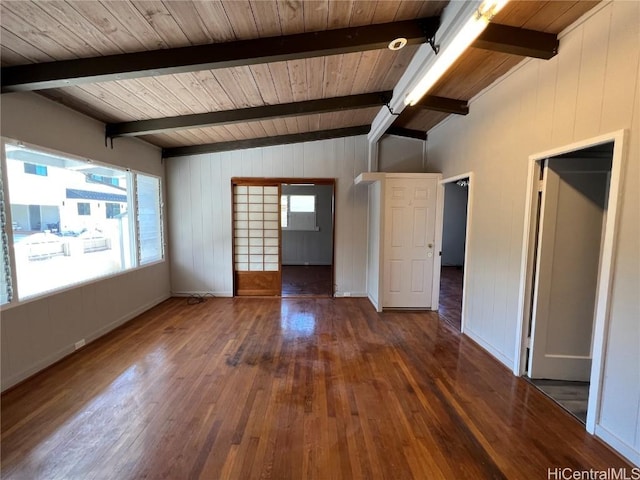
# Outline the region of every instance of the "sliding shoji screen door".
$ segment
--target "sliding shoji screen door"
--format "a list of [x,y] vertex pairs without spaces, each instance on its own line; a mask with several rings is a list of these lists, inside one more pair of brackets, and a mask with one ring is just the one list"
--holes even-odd
[[276,296],[281,294],[280,229],[280,185],[276,183],[261,183],[259,179],[251,180],[232,179],[233,199],[234,273],[234,283],[235,295],[240,296],[260,295]]

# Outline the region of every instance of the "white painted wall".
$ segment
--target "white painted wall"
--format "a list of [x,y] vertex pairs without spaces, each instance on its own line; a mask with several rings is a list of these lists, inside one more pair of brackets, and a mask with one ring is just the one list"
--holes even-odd
[[[15,384],[73,351],[75,342],[83,338],[89,342],[151,307],[169,296],[169,262],[161,262],[46,296],[17,306],[3,307],[0,320],[1,336],[1,385],[3,390]],[[3,94],[0,98],[2,136],[58,151],[164,177],[164,172],[159,149],[139,140],[129,139],[115,139],[113,150],[104,147],[104,124],[103,124],[35,94]]]
[[416,173],[422,173],[426,172],[425,143],[423,140],[392,135],[385,135],[380,140],[378,146],[378,171],[383,172]]
[[471,226],[468,271],[466,332],[506,365],[513,367],[516,348],[516,321],[519,309],[518,299],[528,156],[533,154],[620,129],[629,129],[629,148],[622,183],[618,237],[614,262],[613,284],[600,416],[595,432],[632,461],[640,464],[640,314],[640,232],[638,180],[640,176],[640,2],[615,1],[599,5],[561,35],[559,54],[549,61],[529,60],[523,62],[471,102],[469,116],[451,117],[429,132],[428,150],[429,168],[448,177],[470,171],[475,173],[473,222]]
[[336,178],[336,223],[335,258],[336,296],[342,296],[346,291],[353,296],[366,296],[367,210],[367,189],[354,186],[354,178],[367,169],[367,145],[366,136],[344,138],[167,159],[169,236],[171,251],[171,289],[176,295],[207,291],[220,296],[232,296],[231,229],[231,203],[230,182],[232,177],[261,177]]

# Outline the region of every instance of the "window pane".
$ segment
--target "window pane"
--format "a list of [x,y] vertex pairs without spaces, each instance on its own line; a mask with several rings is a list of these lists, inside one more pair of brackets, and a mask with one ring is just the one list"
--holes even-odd
[[315,207],[316,199],[315,195],[287,195],[282,198],[288,198],[288,204],[289,210],[287,213],[287,218],[286,225],[282,224],[287,230],[316,231],[316,220]]
[[[129,173],[89,162],[84,162],[32,149],[5,144],[8,185],[10,195],[18,294],[21,299],[120,271],[132,266],[127,215]],[[106,203],[115,203],[122,206],[120,214],[110,218],[106,214]],[[95,176],[108,178],[110,182],[97,182],[90,180]]]
[[78,215],[83,216],[90,216],[91,214],[91,205],[88,203],[82,202],[78,202],[77,206],[78,214]]
[[290,195],[290,212],[315,212],[315,195]]
[[161,260],[163,256],[162,233],[161,200],[160,179],[155,177],[138,174],[136,175],[137,189],[138,231],[139,253],[140,265],[155,261]]
[[107,203],[105,204],[106,208],[106,218],[117,218],[119,214],[120,216],[121,210],[121,204],[117,203]]
[[24,166],[24,172],[28,174],[31,174],[43,176],[47,176],[48,174],[47,167],[43,165],[38,165],[29,163],[25,163]]

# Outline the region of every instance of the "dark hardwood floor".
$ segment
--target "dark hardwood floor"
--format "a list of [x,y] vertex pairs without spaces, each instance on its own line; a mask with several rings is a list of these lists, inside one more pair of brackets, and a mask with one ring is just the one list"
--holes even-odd
[[567,381],[559,380],[537,379],[526,379],[529,381],[583,423],[586,423],[588,407],[588,401],[590,385],[589,382]]
[[584,430],[584,426],[525,380],[518,378],[469,339],[452,331],[432,312],[376,312],[366,299],[216,298],[191,306],[182,298],[167,301],[2,395],[2,477],[6,479],[355,479],[545,479],[549,467],[582,469],[630,466]]
[[286,265],[282,265],[282,297],[309,296],[333,296],[333,266],[320,266],[316,265],[312,266]]
[[462,302],[463,280],[463,269],[460,267],[441,267],[441,278],[439,302],[439,308],[438,313],[442,319],[446,321],[452,326],[459,331],[461,330],[461,316]]

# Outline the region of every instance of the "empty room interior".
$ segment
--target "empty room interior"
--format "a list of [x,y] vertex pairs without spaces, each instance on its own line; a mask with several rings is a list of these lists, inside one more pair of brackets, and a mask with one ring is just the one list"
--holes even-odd
[[0,4],[1,48],[0,279],[1,477],[8,479],[218,479],[635,478],[640,472],[640,112],[640,2],[621,0],[317,1],[3,0]]

